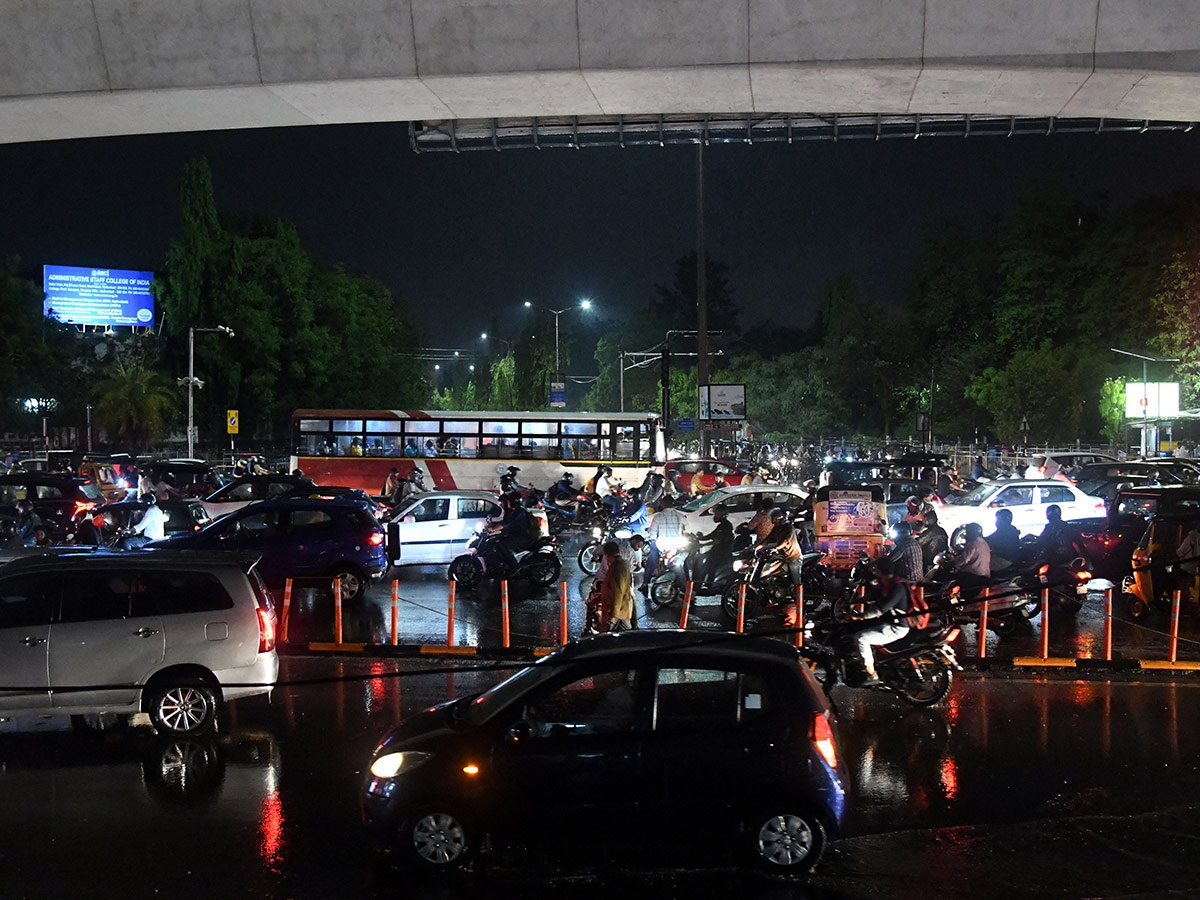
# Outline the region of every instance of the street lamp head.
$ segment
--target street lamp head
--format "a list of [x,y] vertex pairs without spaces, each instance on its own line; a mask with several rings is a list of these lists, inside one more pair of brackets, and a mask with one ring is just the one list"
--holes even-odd
[[486,341],[488,337],[487,333],[485,332],[484,332],[480,334],[480,340]]
[[533,305],[531,301],[527,300],[523,304],[525,308],[532,308]]
[[591,310],[591,300],[586,298],[581,300],[580,304],[580,308],[584,310]]

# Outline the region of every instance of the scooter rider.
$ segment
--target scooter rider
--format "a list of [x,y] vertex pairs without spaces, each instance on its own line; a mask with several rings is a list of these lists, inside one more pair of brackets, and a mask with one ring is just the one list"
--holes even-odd
[[793,587],[802,585],[802,551],[799,539],[795,529],[788,520],[786,511],[781,507],[774,507],[769,514],[773,528],[755,550],[764,552],[773,549],[779,550],[787,564]]
[[723,580],[732,568],[733,527],[727,518],[726,508],[719,504],[713,508],[714,528],[707,534],[697,534],[697,545],[711,544],[706,553],[698,559],[693,571],[693,578],[701,584],[697,591],[703,592],[711,590],[713,586]]
[[1008,568],[1020,557],[1020,534],[1017,528],[1012,525],[1013,515],[1011,509],[999,509],[995,515],[996,530],[985,538],[990,548],[992,570],[997,571]]
[[991,552],[988,542],[984,539],[982,526],[974,522],[969,522],[965,527],[966,543],[960,552],[952,557],[951,566],[962,586],[970,588],[981,588],[989,585],[991,570]]
[[548,490],[546,499],[550,502],[555,504],[559,504],[575,498],[577,492],[573,484],[573,475],[569,472],[564,472],[558,481]]
[[660,501],[660,508],[648,520],[647,533],[650,546],[647,562],[644,572],[643,583],[640,589],[643,594],[647,592],[649,583],[657,572],[661,556],[661,552],[658,542],[661,538],[676,541],[684,534],[685,519],[682,513],[675,509],[673,499],[668,495],[664,495]]
[[496,524],[495,529],[499,539],[495,546],[505,571],[511,571],[517,565],[516,553],[528,548],[536,535],[528,513],[523,506],[518,495],[514,493],[505,493],[500,496],[500,502],[504,515],[500,522]]
[[873,608],[864,618],[875,620],[877,624],[853,635],[865,675],[862,686],[878,684],[879,679],[875,669],[872,647],[889,644],[905,636],[909,630],[906,620],[888,614],[907,610],[910,604],[908,585],[904,579],[898,577],[895,560],[890,557],[882,557],[876,560],[875,566],[879,584],[878,600],[872,604]]

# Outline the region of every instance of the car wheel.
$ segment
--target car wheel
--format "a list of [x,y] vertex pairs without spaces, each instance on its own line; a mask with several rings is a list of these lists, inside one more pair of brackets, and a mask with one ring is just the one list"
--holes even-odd
[[189,736],[207,733],[215,726],[217,703],[215,692],[208,685],[198,682],[158,686],[152,690],[147,701],[147,711],[156,730],[161,734],[169,736]]
[[366,588],[366,579],[357,569],[346,566],[341,566],[330,571],[329,575],[341,585],[341,596],[343,603],[359,598]]
[[459,584],[465,589],[471,589],[478,584],[482,576],[482,570],[477,558],[467,553],[454,559],[450,565],[448,572],[449,578]]
[[412,861],[427,868],[447,870],[458,868],[470,859],[475,849],[469,828],[457,814],[438,807],[425,810],[410,820],[411,824],[404,828],[400,836],[401,848]]
[[824,851],[826,840],[825,830],[819,820],[808,812],[798,809],[786,808],[769,815],[759,815],[751,821],[748,831],[750,856],[755,867],[767,873],[781,875],[795,875],[807,872],[817,863]]

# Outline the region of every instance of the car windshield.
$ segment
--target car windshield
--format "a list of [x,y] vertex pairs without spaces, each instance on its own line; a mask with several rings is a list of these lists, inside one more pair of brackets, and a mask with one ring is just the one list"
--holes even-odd
[[97,485],[90,483],[80,484],[80,492],[91,501],[102,501],[103,496],[101,490]]
[[513,700],[554,676],[560,667],[545,664],[551,657],[546,657],[534,665],[521,670],[488,690],[474,699],[467,712],[467,716],[472,724],[481,726],[509,705]]
[[734,492],[727,488],[721,488],[705,494],[700,494],[678,508],[686,512],[695,512],[703,507],[729,496]]
[[981,483],[967,493],[958,496],[952,495],[944,501],[949,505],[967,505],[971,506],[983,504],[1003,486],[1001,484]]

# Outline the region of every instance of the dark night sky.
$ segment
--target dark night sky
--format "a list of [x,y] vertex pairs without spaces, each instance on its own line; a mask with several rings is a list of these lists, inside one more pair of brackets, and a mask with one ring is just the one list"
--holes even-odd
[[[409,304],[428,330],[427,344],[465,347],[505,309],[517,310],[522,299],[560,308],[588,295],[606,313],[621,317],[642,305],[657,283],[671,281],[675,259],[695,246],[695,149],[686,147],[413,154],[406,124],[320,127],[165,135],[0,146],[0,253],[20,255],[29,275],[39,278],[42,263],[159,270],[170,238],[178,231],[177,180],[184,162],[203,153],[211,163],[219,208],[274,215],[295,223],[306,248],[322,261],[377,276]],[[856,276],[868,294],[894,301],[908,280],[914,252],[925,232],[950,215],[972,221],[1005,209],[1026,178],[1051,166],[1064,174],[1080,196],[1107,195],[1119,203],[1184,184],[1200,185],[1199,132],[999,138],[991,137],[710,146],[705,155],[708,254],[726,265],[746,323],[768,319],[801,326],[811,321],[826,281],[844,271]]]

